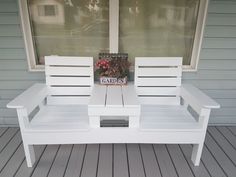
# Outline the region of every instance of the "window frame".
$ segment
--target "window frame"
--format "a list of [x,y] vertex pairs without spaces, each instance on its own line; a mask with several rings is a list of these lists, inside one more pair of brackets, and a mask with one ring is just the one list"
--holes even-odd
[[[24,41],[29,71],[44,71],[44,65],[37,65],[36,61],[35,48],[32,36],[32,33],[30,23],[29,11],[28,7],[27,0],[18,0],[20,18]],[[193,72],[197,71],[202,43],[204,35],[204,31],[205,27],[208,8],[209,0],[200,0],[195,34],[194,36],[194,40],[191,58],[191,62],[190,65],[183,65],[183,71],[190,72],[188,71]],[[110,52],[114,53],[118,53],[119,41],[119,0],[109,0],[109,44]],[[133,68],[130,69],[133,70]]]

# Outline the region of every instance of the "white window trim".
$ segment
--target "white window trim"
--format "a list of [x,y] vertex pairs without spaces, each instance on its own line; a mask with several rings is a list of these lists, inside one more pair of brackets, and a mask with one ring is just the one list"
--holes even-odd
[[[29,71],[44,71],[44,66],[42,65],[37,65],[36,63],[36,59],[34,46],[33,42],[31,29],[30,24],[29,13],[27,5],[27,0],[18,0],[21,23],[21,24],[23,35],[25,46],[27,59],[28,63]],[[187,65],[183,66],[183,71],[189,72],[193,72],[197,71],[199,60],[200,53],[203,39],[206,20],[208,9],[209,0],[200,0],[197,23],[196,26],[196,30],[194,40],[193,48],[191,57],[191,61],[190,65]],[[119,44],[119,0],[109,0],[109,44],[110,52],[114,53],[118,52]]]

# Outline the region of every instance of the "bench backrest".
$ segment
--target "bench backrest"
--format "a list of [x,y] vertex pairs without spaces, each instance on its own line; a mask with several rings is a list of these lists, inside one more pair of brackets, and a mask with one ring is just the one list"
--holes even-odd
[[149,104],[170,105],[180,105],[179,88],[181,86],[182,66],[182,57],[135,57],[135,85],[137,88],[137,92],[141,104]]
[[45,67],[46,83],[49,89],[49,95],[47,99],[47,104],[87,104],[90,96],[92,87],[94,83],[93,66],[93,57],[77,57],[55,56],[45,56]]

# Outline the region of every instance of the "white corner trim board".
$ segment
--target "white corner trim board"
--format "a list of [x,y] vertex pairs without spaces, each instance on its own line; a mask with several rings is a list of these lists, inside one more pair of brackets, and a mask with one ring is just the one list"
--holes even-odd
[[[33,145],[46,144],[78,144],[101,143],[162,143],[193,144],[192,160],[195,165],[199,165],[202,150],[211,109],[220,107],[218,103],[211,99],[198,89],[191,85],[181,84],[182,68],[182,58],[176,57],[164,58],[166,57],[137,57],[135,61],[135,82],[122,86],[109,86],[94,84],[93,65],[93,57],[77,57],[47,56],[45,59],[46,71],[45,69],[46,83],[39,84],[35,84],[10,102],[6,107],[16,109],[21,131],[27,163],[28,167],[32,167],[35,161],[35,157]],[[122,118],[129,122],[127,127],[101,127],[101,120],[114,120]],[[188,108],[190,105],[199,116],[194,118]],[[39,110],[30,121],[29,114],[36,109]]]

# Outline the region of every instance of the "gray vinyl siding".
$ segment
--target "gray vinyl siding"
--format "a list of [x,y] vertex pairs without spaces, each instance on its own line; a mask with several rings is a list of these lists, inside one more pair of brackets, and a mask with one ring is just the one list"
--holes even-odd
[[[185,83],[192,83],[198,87],[221,104],[221,109],[212,111],[210,122],[212,124],[236,124],[236,0],[212,0],[209,6],[208,15],[198,69],[198,72],[185,72],[183,78]],[[28,72],[28,68],[20,24],[18,11],[17,0],[0,0],[0,124],[8,126],[17,125],[17,119],[15,110],[9,109],[6,108],[6,104],[17,95],[36,82],[44,82],[44,74],[36,72]]]

